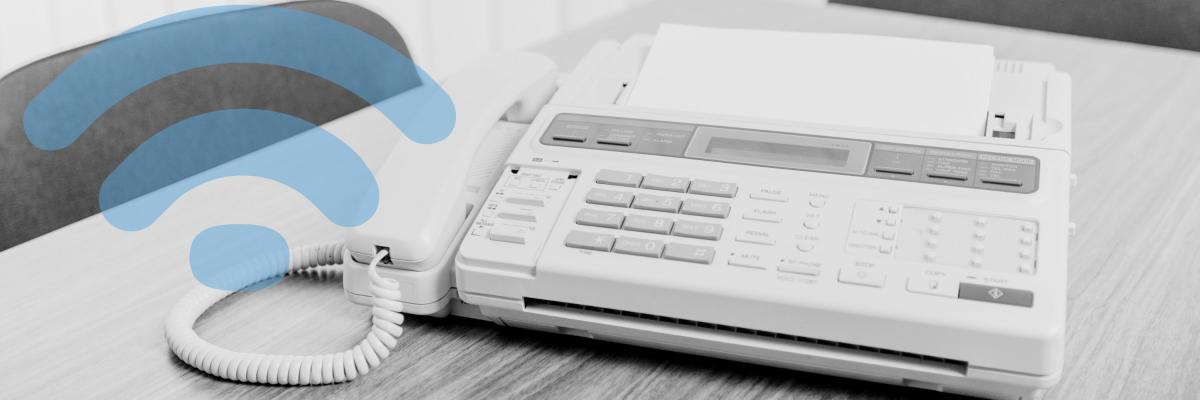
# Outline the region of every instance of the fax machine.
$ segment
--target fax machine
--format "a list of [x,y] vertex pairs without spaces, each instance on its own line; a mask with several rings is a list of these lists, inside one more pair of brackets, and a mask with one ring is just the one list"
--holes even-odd
[[[1063,366],[1071,130],[1069,77],[1046,64],[997,61],[986,130],[968,138],[729,117],[630,107],[625,102],[654,37],[637,36],[623,43],[607,41],[596,44],[571,75],[553,80],[554,65],[540,56],[516,55],[488,65],[492,70],[539,71],[507,82],[497,99],[456,98],[460,122],[481,131],[403,158],[393,155],[379,173],[383,199],[376,217],[350,234],[344,287],[348,298],[368,305],[371,294],[365,265],[381,248],[390,250],[380,273],[401,282],[405,312],[432,315],[460,315],[501,324],[952,393],[1007,399],[1036,399],[1059,380]],[[412,173],[422,162],[455,163],[440,181],[413,181]],[[416,185],[429,198],[418,205],[388,207]]]

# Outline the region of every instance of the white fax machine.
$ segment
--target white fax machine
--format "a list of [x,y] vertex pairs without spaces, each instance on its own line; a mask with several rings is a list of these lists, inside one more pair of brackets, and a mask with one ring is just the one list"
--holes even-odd
[[[1062,373],[1067,265],[1071,130],[1069,77],[1044,64],[998,60],[985,131],[970,138],[693,114],[632,107],[624,104],[654,37],[637,36],[623,43],[607,41],[596,44],[570,76],[556,80],[553,63],[536,55],[516,55],[485,65],[490,73],[513,73],[491,99],[456,98],[461,132],[474,125],[477,134],[464,133],[400,158],[395,152],[378,174],[383,198],[376,218],[354,230],[347,243],[352,259],[343,281],[347,296],[361,304],[371,301],[365,265],[381,247],[389,250],[382,273],[402,282],[405,312],[444,316],[450,314],[493,321],[499,324],[687,352],[806,371],[968,395],[1012,399],[1038,399]],[[440,181],[415,181],[413,170],[423,165],[450,165]],[[427,199],[410,195],[417,184]],[[476,157],[474,149],[500,156]]]

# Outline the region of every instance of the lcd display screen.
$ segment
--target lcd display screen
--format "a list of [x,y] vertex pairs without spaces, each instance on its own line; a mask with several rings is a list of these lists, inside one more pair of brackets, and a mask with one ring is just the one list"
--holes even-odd
[[749,163],[760,163],[764,161],[817,165],[835,167],[845,167],[850,157],[850,150],[844,149],[788,144],[721,137],[715,135],[708,143],[705,153],[730,158],[736,158]]

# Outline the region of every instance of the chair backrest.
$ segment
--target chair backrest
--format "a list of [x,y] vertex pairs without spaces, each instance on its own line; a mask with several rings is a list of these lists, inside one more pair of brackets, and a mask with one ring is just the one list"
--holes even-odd
[[[0,251],[4,250],[100,212],[98,195],[102,181],[125,157],[158,131],[191,116],[218,110],[236,108],[266,109],[292,115],[319,125],[368,106],[366,100],[334,83],[303,72],[278,66],[255,64],[228,64],[199,68],[174,74],[142,88],[126,97],[104,113],[69,147],[56,151],[41,151],[32,145],[25,134],[23,117],[27,104],[65,69],[102,41],[43,59],[19,69],[0,79]],[[384,18],[358,5],[324,0],[292,2],[276,6],[320,15],[352,26],[382,41],[406,56],[410,54],[399,32]],[[188,170],[172,172],[174,176],[190,176],[267,145],[259,139],[238,143],[212,143],[207,145],[228,147],[216,153],[231,155],[228,159],[183,163]],[[361,73],[368,77],[389,75],[395,81],[396,74],[412,74],[411,82],[418,82],[415,70],[402,71],[368,68]],[[134,34],[153,34],[152,29],[167,29],[176,24],[187,24],[246,11],[236,11],[175,22]],[[145,194],[164,185],[144,188]]]

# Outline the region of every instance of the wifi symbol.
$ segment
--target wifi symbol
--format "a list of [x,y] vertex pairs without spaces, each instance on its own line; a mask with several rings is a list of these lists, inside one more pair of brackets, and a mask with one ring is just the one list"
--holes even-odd
[[[261,64],[288,68],[320,77],[344,88],[372,104],[414,143],[436,143],[451,134],[455,119],[454,107],[447,93],[405,55],[363,31],[327,17],[282,7],[220,6],[177,13],[141,25],[100,44],[72,64],[34,98],[24,111],[26,136],[35,147],[48,152],[69,147],[108,109],[144,86],[180,72],[222,64]],[[308,121],[276,111],[236,108],[194,115],[168,126],[140,145],[112,171],[100,187],[99,200],[103,215],[113,226],[129,232],[148,228],[181,196],[202,184],[228,176],[254,176],[276,181],[303,195],[332,222],[345,227],[360,225],[374,215],[380,199],[376,179],[357,153],[335,136]],[[194,277],[214,289],[237,290],[245,283],[221,278],[243,259],[270,259],[274,277],[251,288],[270,286],[286,271],[289,255],[286,240],[275,230],[257,225],[234,224],[210,227],[194,237],[189,256]],[[223,146],[197,146],[201,144],[247,142],[278,143],[187,178],[174,171],[189,171],[186,163],[222,161],[239,156]],[[397,72],[381,79],[361,71],[384,68]],[[141,197],[147,187],[163,188]]]

